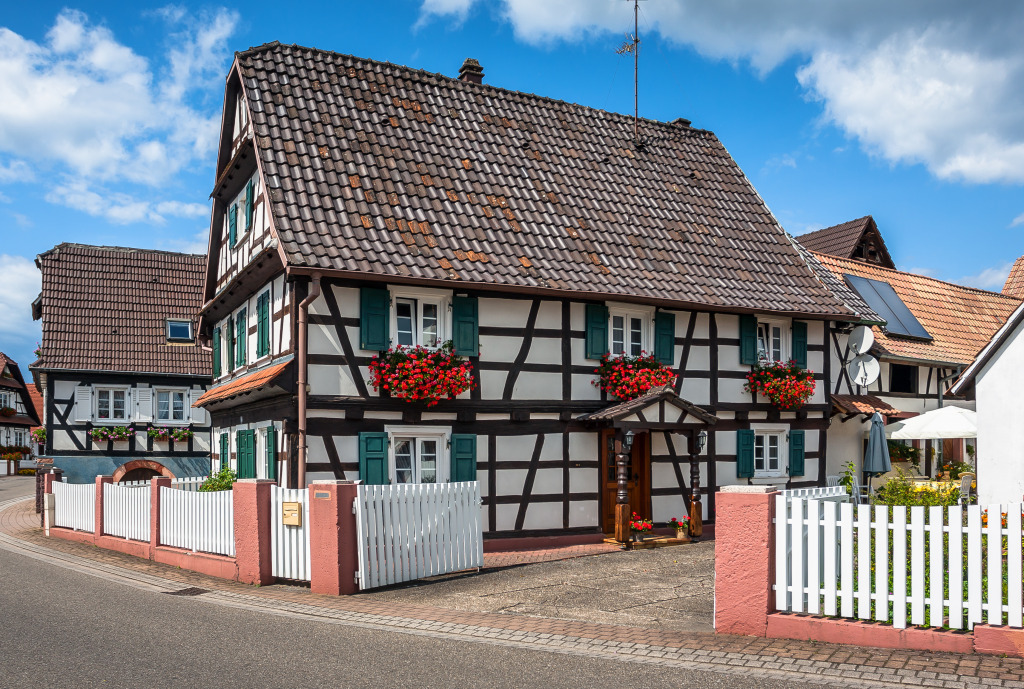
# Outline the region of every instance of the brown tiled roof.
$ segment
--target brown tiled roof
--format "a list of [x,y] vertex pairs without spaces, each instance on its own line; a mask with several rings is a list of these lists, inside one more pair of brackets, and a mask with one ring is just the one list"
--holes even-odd
[[167,344],[165,322],[167,318],[193,320],[200,306],[206,256],[150,250],[68,244],[62,244],[38,256],[37,263],[42,273],[41,313],[43,337],[41,358],[32,368],[42,370],[86,370],[172,374],[209,377],[211,373],[211,356],[196,345]]
[[860,296],[857,292],[847,285],[845,281],[823,265],[816,256],[798,241],[794,240],[794,244],[801,256],[818,278],[841,301],[846,305],[849,310],[861,317],[861,322],[869,324],[883,323],[884,319],[877,315],[873,310]]
[[798,236],[797,240],[804,246],[814,252],[827,254],[844,258],[851,258],[854,250],[872,219],[870,215]]
[[713,133],[678,123],[640,122],[646,145],[636,151],[631,117],[346,55],[273,43],[236,55],[252,118],[262,170],[271,201],[274,226],[289,265],[361,276],[545,290],[701,305],[724,310],[771,311],[846,317],[850,314],[813,275],[745,176]]
[[607,421],[614,420],[629,416],[663,400],[672,404],[705,423],[714,424],[719,420],[712,413],[678,396],[669,384],[652,390],[646,394],[635,399],[616,403],[597,411],[579,416],[578,419],[584,421]]
[[209,389],[192,404],[193,407],[202,407],[208,404],[259,390],[264,386],[273,383],[288,367],[291,362],[287,361],[254,372],[221,385]]
[[1015,261],[1006,280],[1002,289],[1003,294],[1019,299],[1024,299],[1024,255]]
[[869,415],[877,412],[883,415],[892,416],[900,413],[900,411],[873,395],[849,395],[831,394],[832,405],[841,413],[865,414]]
[[933,339],[924,341],[886,335],[881,327],[873,327],[876,343],[882,353],[901,358],[951,364],[969,364],[1019,304],[1020,300],[997,293],[958,285],[919,275],[817,253],[819,261],[838,276],[850,274],[889,283]]

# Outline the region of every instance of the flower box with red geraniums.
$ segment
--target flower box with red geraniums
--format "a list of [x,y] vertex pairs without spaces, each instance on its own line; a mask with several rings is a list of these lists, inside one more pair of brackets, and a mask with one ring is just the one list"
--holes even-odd
[[13,417],[16,413],[16,409],[12,407],[8,407],[0,407],[0,416],[9,417]]
[[448,340],[438,349],[431,349],[421,346],[409,347],[399,346],[381,353],[370,363],[371,383],[375,390],[388,393],[391,397],[413,402],[426,402],[426,406],[434,406],[441,400],[454,398],[475,386],[470,363],[454,353],[452,341]]
[[599,378],[591,383],[605,391],[611,396],[624,401],[632,400],[645,394],[652,389],[671,384],[676,377],[672,370],[657,360],[653,355],[642,352],[637,356],[630,356],[626,354],[616,355],[604,354],[600,365],[595,371]]
[[100,427],[94,428],[89,432],[94,441],[100,441],[111,440],[115,442],[130,440],[135,434],[135,430],[133,426],[123,427],[125,426],[117,426],[113,427]]
[[157,441],[166,441],[170,440],[179,441],[186,441],[193,437],[193,432],[190,428],[168,427],[154,427],[148,428],[147,435],[153,438]]
[[782,410],[796,410],[803,406],[813,394],[816,386],[812,371],[800,368],[794,361],[788,362],[763,362],[755,365],[747,376],[746,391],[754,392],[767,398],[773,405]]

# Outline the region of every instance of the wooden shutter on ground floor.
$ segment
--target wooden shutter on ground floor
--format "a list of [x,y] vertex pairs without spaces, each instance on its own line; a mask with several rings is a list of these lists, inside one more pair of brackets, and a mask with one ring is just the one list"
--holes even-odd
[[600,304],[586,304],[585,309],[586,359],[601,359],[608,351],[608,327],[609,311],[606,305]]
[[737,431],[737,477],[742,478],[752,478],[754,474],[754,430],[742,429]]
[[660,363],[670,366],[674,364],[675,337],[675,315],[668,312],[660,311],[655,314],[655,325],[654,348],[655,357]]
[[92,417],[92,390],[91,386],[80,386],[75,388],[74,397],[74,417],[76,421],[89,421]]
[[248,478],[256,478],[255,451],[255,431],[251,430],[241,430],[236,432],[236,444],[237,476],[239,479]]
[[230,462],[229,437],[227,433],[220,433],[220,453],[219,457],[220,463],[220,468],[223,469],[230,466]]
[[740,315],[740,364],[753,365],[758,362],[757,339],[757,320],[756,316],[750,315]]
[[807,322],[794,321],[792,325],[792,358],[798,367],[807,369],[807,348],[808,344],[807,333]]
[[454,353],[463,356],[475,356],[479,354],[479,333],[478,301],[476,297],[470,297],[454,296],[452,303],[453,325],[453,343]]
[[359,476],[363,483],[369,485],[385,485],[390,483],[388,468],[388,437],[386,433],[363,432],[359,434]]
[[451,459],[450,482],[477,481],[477,436],[473,434],[451,434]]
[[267,478],[273,480],[277,479],[276,469],[277,457],[276,428],[272,425],[266,429],[266,450],[267,472]]
[[805,432],[802,430],[791,430],[789,433],[789,476],[794,477],[804,476],[805,471]]
[[360,345],[362,349],[374,351],[383,351],[388,349],[390,341],[389,328],[389,307],[390,299],[388,290],[376,288],[362,287],[360,291]]

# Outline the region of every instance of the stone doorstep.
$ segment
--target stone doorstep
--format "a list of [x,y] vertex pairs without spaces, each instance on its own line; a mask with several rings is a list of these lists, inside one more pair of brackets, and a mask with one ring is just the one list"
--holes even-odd
[[696,542],[689,538],[678,538],[663,536],[655,536],[657,537],[646,538],[642,541],[631,541],[625,544],[621,543],[613,538],[608,538],[604,539],[604,543],[617,546],[625,550],[630,550],[655,548],[671,546],[685,545],[689,545]]

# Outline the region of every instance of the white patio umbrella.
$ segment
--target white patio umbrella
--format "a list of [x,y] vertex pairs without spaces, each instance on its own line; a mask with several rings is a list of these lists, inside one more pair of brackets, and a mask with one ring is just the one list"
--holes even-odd
[[958,407],[947,406],[907,419],[889,424],[884,427],[887,438],[909,440],[959,438],[977,438],[976,412]]

